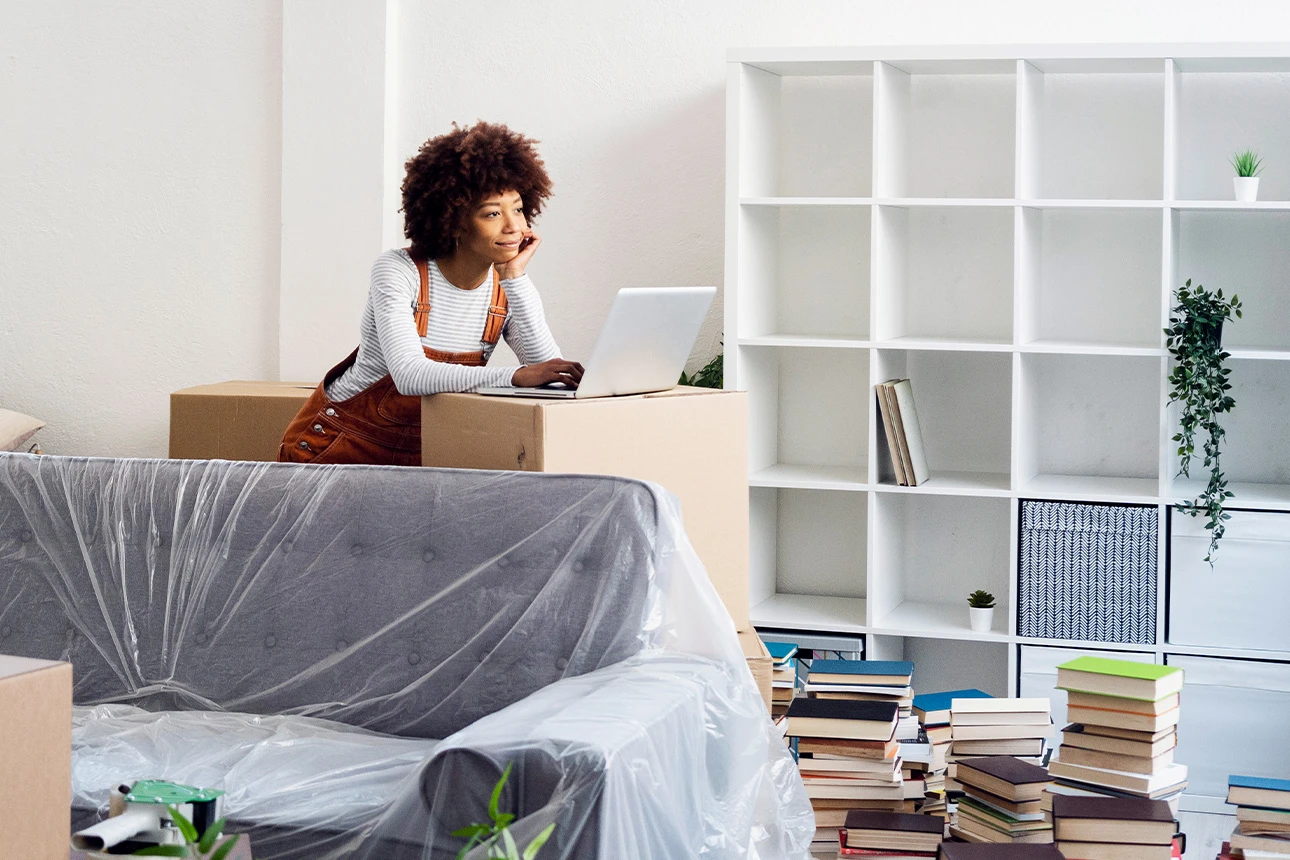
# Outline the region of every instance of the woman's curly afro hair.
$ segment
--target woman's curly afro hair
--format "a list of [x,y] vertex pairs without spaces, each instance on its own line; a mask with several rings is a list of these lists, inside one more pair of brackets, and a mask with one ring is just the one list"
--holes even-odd
[[411,255],[418,259],[438,259],[452,254],[474,206],[485,196],[516,190],[521,195],[526,217],[531,224],[540,212],[544,201],[550,196],[552,184],[534,147],[537,141],[511,131],[507,126],[480,121],[466,129],[454,123],[452,131],[427,141],[406,164],[406,174],[402,187],[405,236],[411,240]]

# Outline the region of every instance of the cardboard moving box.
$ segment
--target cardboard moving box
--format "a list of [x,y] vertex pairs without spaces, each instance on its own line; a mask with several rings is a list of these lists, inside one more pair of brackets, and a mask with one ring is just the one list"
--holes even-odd
[[423,466],[612,475],[656,481],[680,499],[686,532],[739,631],[752,630],[748,618],[749,513],[748,478],[747,397],[744,392],[680,387],[653,394],[579,400],[550,400],[458,394],[437,394],[422,398]]
[[316,387],[317,383],[287,382],[229,381],[180,390],[171,394],[169,457],[173,459],[215,459],[261,461],[276,461],[280,443],[287,427]]
[[70,838],[72,666],[67,663],[0,655],[0,776],[0,856],[32,860],[67,859]]

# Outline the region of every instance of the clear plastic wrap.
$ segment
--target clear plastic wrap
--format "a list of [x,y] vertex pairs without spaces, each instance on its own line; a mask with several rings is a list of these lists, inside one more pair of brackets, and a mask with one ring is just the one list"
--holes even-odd
[[488,795],[504,767],[514,767],[502,805],[519,816],[511,829],[521,845],[553,821],[557,828],[538,858],[806,858],[815,823],[796,768],[766,714],[729,619],[685,535],[676,501],[658,486],[617,478],[350,466],[88,459],[0,455],[0,652],[70,660],[76,669],[73,789],[78,822],[105,811],[110,787],[142,777],[224,788],[231,829],[250,832],[256,858],[451,858],[462,844],[450,831],[486,819]]

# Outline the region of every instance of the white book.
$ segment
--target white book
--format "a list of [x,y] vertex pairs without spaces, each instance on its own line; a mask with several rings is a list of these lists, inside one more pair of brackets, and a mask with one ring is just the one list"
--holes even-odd
[[842,684],[833,683],[813,682],[808,680],[804,688],[809,692],[845,692],[875,694],[889,696],[893,699],[908,698],[912,696],[912,687],[905,687],[874,685]]
[[1050,714],[1051,702],[1047,697],[1035,697],[1033,698],[954,698],[951,703],[951,718],[964,714],[1027,713]]
[[910,380],[903,379],[895,383],[894,388],[900,415],[900,419],[913,476],[909,484],[916,486],[925,483],[930,476],[917,415],[914,402]]

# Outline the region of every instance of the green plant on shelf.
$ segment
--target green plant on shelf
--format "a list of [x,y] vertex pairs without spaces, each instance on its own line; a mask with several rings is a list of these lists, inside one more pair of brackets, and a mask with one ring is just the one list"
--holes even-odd
[[221,818],[208,826],[204,833],[198,834],[195,825],[174,806],[168,806],[170,817],[188,844],[182,845],[171,844],[150,846],[134,851],[132,856],[155,856],[189,858],[196,860],[224,860],[233,849],[241,835],[234,835],[217,846],[218,841],[226,822],[226,818]]
[[457,860],[463,860],[477,848],[482,847],[486,852],[483,856],[489,860],[533,860],[555,830],[555,823],[550,824],[535,836],[523,850],[519,848],[509,829],[510,824],[516,819],[514,814],[501,812],[499,807],[501,795],[511,772],[513,763],[508,763],[492,792],[488,810],[490,822],[470,825],[453,832],[453,836],[469,840],[457,853]]
[[1177,510],[1194,517],[1204,514],[1210,537],[1209,551],[1204,560],[1213,567],[1213,559],[1224,532],[1224,524],[1231,516],[1224,511],[1224,503],[1234,495],[1229,489],[1220,464],[1221,446],[1226,433],[1218,417],[1233,410],[1236,400],[1231,396],[1230,369],[1225,365],[1230,354],[1221,348],[1223,322],[1243,316],[1238,295],[1225,300],[1222,290],[1210,291],[1188,279],[1176,294],[1176,305],[1171,309],[1170,326],[1164,330],[1174,366],[1168,378],[1171,388],[1169,404],[1181,403],[1180,431],[1171,438],[1178,444],[1177,453],[1180,459],[1179,477],[1190,477],[1189,467],[1195,454],[1194,442],[1197,432],[1203,435],[1204,466],[1209,470],[1206,486],[1195,500],[1178,503]]
[[1237,177],[1255,177],[1261,168],[1262,160],[1255,151],[1246,148],[1246,150],[1234,153],[1229,160],[1236,171]]
[[995,599],[993,594],[984,590],[978,589],[968,595],[967,601],[971,608],[982,609],[993,608],[995,605]]
[[719,389],[724,386],[723,369],[723,353],[719,353],[691,377],[682,371],[678,384],[688,386]]

